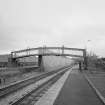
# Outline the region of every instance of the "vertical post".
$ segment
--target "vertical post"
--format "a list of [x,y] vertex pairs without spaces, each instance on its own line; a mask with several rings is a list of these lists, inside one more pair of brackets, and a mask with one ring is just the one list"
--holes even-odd
[[14,58],[15,56],[16,58],[16,53],[15,52],[11,52],[10,57],[8,59],[8,67],[14,67],[18,66],[18,59]]
[[42,60],[42,55],[39,55],[38,58],[38,65],[40,68]]
[[18,62],[17,59],[13,58],[8,58],[8,67],[14,67],[18,66]]
[[81,61],[79,61],[79,68],[80,72],[82,69],[81,65]]
[[29,55],[28,48],[26,50],[26,55]]
[[40,67],[40,71],[43,71],[44,70],[43,66],[42,55],[39,55],[38,58],[38,66]]
[[87,66],[87,60],[86,49],[83,50],[84,63],[84,69],[87,70],[88,70],[88,66],[87,68],[88,64]]
[[43,54],[46,54],[46,45],[44,45],[43,48]]
[[64,54],[64,44],[62,47],[62,54]]

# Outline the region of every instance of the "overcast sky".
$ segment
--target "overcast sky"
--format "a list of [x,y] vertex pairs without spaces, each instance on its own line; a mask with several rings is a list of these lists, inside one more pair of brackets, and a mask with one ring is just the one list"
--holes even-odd
[[0,53],[7,53],[14,50],[23,49],[29,47],[37,47],[45,45],[50,46],[60,46],[64,45],[67,47],[77,47],[86,48],[86,46],[88,50],[93,52],[101,56],[105,56],[105,0],[0,0]]

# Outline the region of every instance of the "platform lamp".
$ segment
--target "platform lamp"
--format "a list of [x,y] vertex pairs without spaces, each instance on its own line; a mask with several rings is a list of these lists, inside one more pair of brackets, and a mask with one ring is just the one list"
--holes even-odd
[[87,65],[86,69],[88,70],[88,54],[87,56],[88,52],[88,43],[92,41],[91,40],[87,40],[87,42],[85,46],[86,54],[86,65]]

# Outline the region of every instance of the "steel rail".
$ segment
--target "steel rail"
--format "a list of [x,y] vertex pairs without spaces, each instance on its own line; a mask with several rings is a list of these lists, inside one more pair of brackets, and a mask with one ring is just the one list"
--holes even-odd
[[62,69],[67,68],[69,67],[67,66],[68,67],[64,67],[57,70],[52,71],[45,73],[44,73],[35,77],[33,77],[20,81],[8,86],[4,87],[5,88],[0,88],[0,98],[2,98],[7,95],[12,93],[24,87],[36,82],[46,77],[58,72]]
[[[49,80],[39,86],[35,89],[30,92],[21,98],[14,102],[11,102],[10,105],[21,105],[24,100],[28,100],[28,97],[32,96],[30,95],[34,93],[35,93],[34,98],[34,100],[36,96],[37,97],[40,93],[44,92],[42,91],[44,90],[49,86],[50,86],[56,82],[67,70],[71,68],[71,67],[64,69],[60,71],[53,77]],[[30,103],[25,104],[27,105]],[[30,99],[29,100],[30,102]]]

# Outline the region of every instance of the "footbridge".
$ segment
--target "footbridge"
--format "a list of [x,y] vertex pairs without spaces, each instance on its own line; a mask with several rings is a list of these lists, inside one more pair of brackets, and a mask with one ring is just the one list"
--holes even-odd
[[20,50],[11,52],[11,57],[9,58],[9,62],[14,63],[16,63],[19,58],[23,58],[33,56],[37,56],[38,58],[38,66],[41,66],[42,57],[45,56],[63,56],[78,57],[83,58],[83,60],[84,68],[87,69],[87,62],[86,53],[86,49],[74,48],[63,47],[65,46],[61,47],[45,47],[31,48]]

